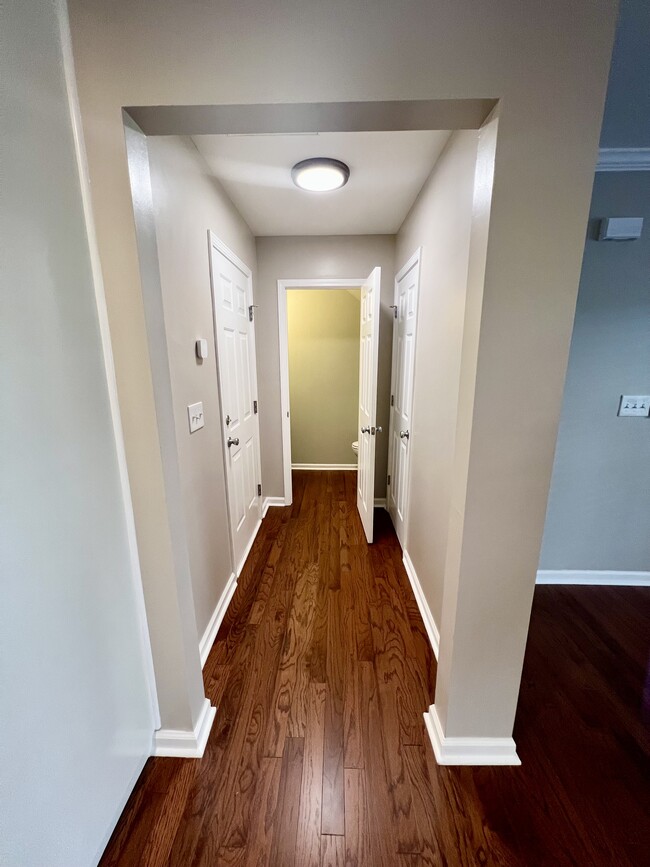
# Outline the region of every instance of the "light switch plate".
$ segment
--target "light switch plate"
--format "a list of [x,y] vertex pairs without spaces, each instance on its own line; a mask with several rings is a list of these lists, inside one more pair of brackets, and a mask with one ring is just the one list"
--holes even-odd
[[193,433],[204,427],[204,420],[203,405],[201,401],[187,406],[190,433]]
[[648,417],[650,413],[650,395],[622,395],[620,402],[618,415],[621,417]]

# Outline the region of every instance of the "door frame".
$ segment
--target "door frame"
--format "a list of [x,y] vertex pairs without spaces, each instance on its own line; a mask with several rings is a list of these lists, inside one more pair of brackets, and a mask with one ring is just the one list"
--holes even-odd
[[[238,578],[261,525],[263,494],[259,500],[259,514],[255,529],[240,562],[236,562],[236,555],[234,543],[234,532],[231,519],[230,498],[228,479],[228,450],[224,433],[226,428],[221,397],[222,390],[217,337],[217,310],[212,262],[213,249],[221,254],[245,274],[247,282],[247,306],[254,306],[254,297],[252,279],[252,270],[209,228],[208,233],[208,245],[210,276],[210,292],[212,304],[212,317],[215,363],[218,385],[218,398],[220,421],[220,432],[222,444],[222,455],[226,493],[227,512],[232,570]],[[254,399],[259,401],[257,371],[255,321],[250,319],[253,357],[252,371]],[[259,416],[259,411],[255,416],[257,440],[256,459],[257,478],[261,480],[261,446]]]
[[[394,284],[394,305],[398,304],[398,283],[414,266],[417,270],[417,293],[415,314],[416,320],[415,335],[413,349],[413,375],[411,379],[409,400],[411,411],[412,423],[414,416],[414,392],[416,355],[419,325],[419,308],[422,266],[422,246],[419,246],[395,275]],[[408,464],[406,468],[406,477],[407,491],[404,520],[403,539],[399,540],[403,551],[406,551],[410,510],[410,473],[411,469],[410,446],[409,440],[408,459]],[[395,394],[397,353],[396,355],[397,328],[393,326],[392,343],[391,372],[391,396]],[[389,439],[388,468],[389,474],[392,470],[393,462],[393,413],[391,408],[389,419]],[[389,493],[387,489],[387,497],[386,508],[389,513]]]
[[356,277],[344,279],[339,278],[311,279],[277,279],[278,308],[280,375],[280,393],[282,436],[282,449],[284,492],[284,505],[292,505],[291,427],[290,416],[288,328],[287,311],[287,291],[294,289],[335,289],[361,287],[367,280],[367,276],[360,278]]

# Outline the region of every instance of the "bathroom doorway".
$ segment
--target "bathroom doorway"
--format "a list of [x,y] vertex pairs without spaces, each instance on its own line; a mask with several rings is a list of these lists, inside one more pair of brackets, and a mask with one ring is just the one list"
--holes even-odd
[[382,431],[376,426],[380,268],[375,268],[366,279],[301,281],[295,280],[278,280],[278,297],[280,341],[282,421],[285,503],[292,501],[292,470],[357,470],[357,503],[367,540],[372,542],[373,532],[375,458],[376,435]]

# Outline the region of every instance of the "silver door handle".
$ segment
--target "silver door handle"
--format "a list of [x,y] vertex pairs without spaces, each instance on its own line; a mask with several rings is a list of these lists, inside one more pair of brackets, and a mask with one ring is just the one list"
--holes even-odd
[[400,438],[409,440],[408,439],[410,438],[410,434],[409,430],[403,431],[404,430],[400,431]]
[[227,445],[229,448],[233,445],[238,446],[240,442],[239,438],[237,437],[233,438],[228,436]]
[[376,426],[375,430],[377,434],[384,432],[382,426]]
[[366,427],[361,427],[361,429],[360,429],[362,434],[365,433],[370,433],[371,428],[368,426]]

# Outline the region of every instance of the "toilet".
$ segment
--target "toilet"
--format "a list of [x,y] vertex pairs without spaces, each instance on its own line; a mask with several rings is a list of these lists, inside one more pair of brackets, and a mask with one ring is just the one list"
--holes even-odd
[[358,458],[359,445],[358,441],[354,441],[352,444],[352,450],[357,458]]

